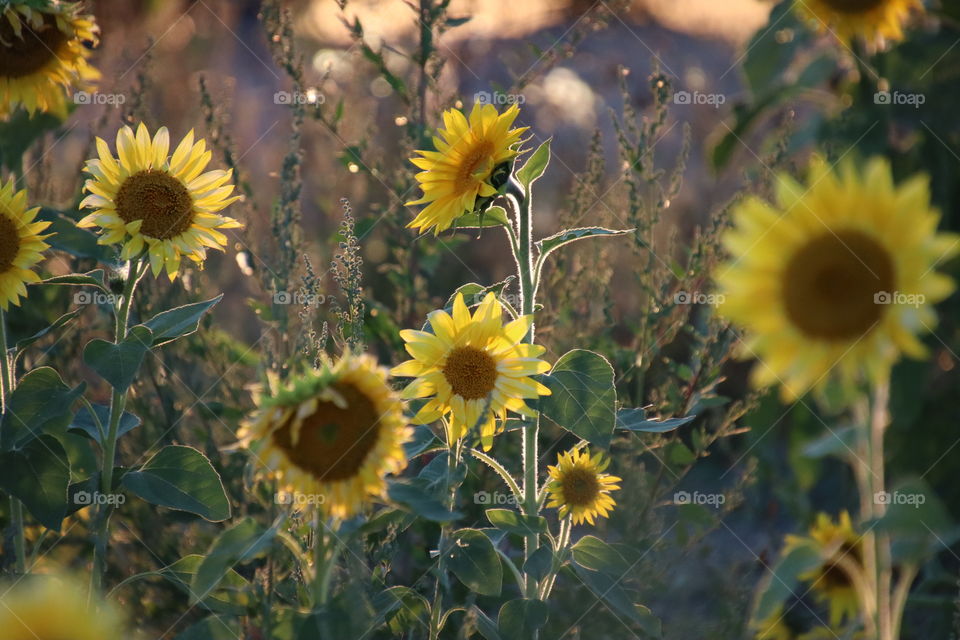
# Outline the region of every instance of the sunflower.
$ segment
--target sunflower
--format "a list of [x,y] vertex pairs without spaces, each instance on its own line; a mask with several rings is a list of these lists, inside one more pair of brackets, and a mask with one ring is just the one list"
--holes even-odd
[[424,196],[406,205],[428,204],[408,226],[422,232],[433,227],[435,235],[451,227],[458,217],[474,210],[478,197],[490,197],[498,191],[491,181],[495,168],[515,157],[518,153],[514,148],[527,128],[510,128],[519,113],[519,108],[514,104],[501,115],[493,105],[474,104],[468,119],[461,111],[452,108],[443,113],[444,126],[433,139],[437,151],[416,151],[422,156],[411,159],[411,163],[424,170],[416,175]]
[[888,161],[875,157],[860,173],[848,162],[837,173],[817,158],[813,163],[808,186],[802,186],[784,174],[778,177],[776,206],[752,197],[733,210],[734,226],[722,238],[733,259],[719,269],[720,313],[747,329],[741,355],[758,357],[763,363],[754,370],[754,382],[762,387],[780,381],[785,400],[792,400],[812,388],[823,392],[832,380],[838,380],[846,393],[865,375],[873,383],[883,380],[901,353],[920,358],[926,353],[916,334],[931,329],[937,320],[932,305],[948,296],[955,289],[952,279],[933,271],[938,262],[955,254],[960,242],[957,235],[935,233],[940,214],[931,207],[928,179],[922,175],[895,187]]
[[620,489],[621,478],[603,472],[609,464],[609,459],[605,459],[601,452],[591,457],[587,451],[572,450],[560,455],[556,466],[548,466],[549,481],[547,485],[549,496],[548,508],[558,508],[561,518],[571,514],[574,525],[585,521],[594,526],[596,517],[608,517],[616,503],[609,492]]
[[152,139],[142,122],[135,133],[128,125],[119,130],[116,141],[118,158],[114,158],[104,140],[97,138],[99,158],[86,161],[86,169],[93,177],[86,181],[84,188],[89,194],[79,206],[96,209],[77,224],[82,227],[100,226],[103,231],[99,244],[122,244],[121,259],[132,259],[147,249],[154,276],[165,270],[171,280],[177,275],[183,255],[198,264],[204,260],[207,247],[222,250],[228,238],[218,230],[241,227],[237,220],[216,213],[241,198],[233,195],[232,170],[203,171],[212,157],[202,138],[195,143],[192,129],[182,141],[172,155],[168,156],[170,141],[167,129],[162,126]]
[[819,567],[799,576],[801,580],[809,582],[812,589],[820,600],[829,606],[830,625],[837,628],[845,619],[850,620],[856,617],[859,610],[859,598],[850,574],[851,566],[858,571],[863,571],[864,552],[861,537],[854,529],[849,514],[844,510],[835,523],[825,512],[819,514],[807,537],[786,536],[786,551],[807,544],[812,544],[820,551],[823,561]]
[[912,10],[923,11],[923,4],[918,0],[796,0],[796,5],[801,15],[813,22],[819,30],[832,32],[843,42],[849,43],[859,36],[871,45],[886,40],[903,40],[902,27]]
[[48,576],[29,576],[12,586],[0,586],[0,626],[4,640],[44,640],[58,638],[69,638],[73,640],[102,640],[106,638],[124,638],[120,614],[108,603],[98,603],[96,609],[88,607],[87,588],[79,579]]
[[454,300],[452,316],[442,309],[431,312],[427,318],[433,332],[410,330],[400,331],[407,351],[413,358],[395,367],[391,373],[396,376],[417,377],[403,391],[404,399],[430,398],[412,420],[418,424],[427,424],[447,415],[448,441],[452,443],[460,439],[479,422],[481,439],[485,449],[489,449],[497,429],[496,419],[503,423],[509,410],[530,417],[537,415],[523,400],[550,394],[550,389],[529,377],[547,372],[549,364],[537,358],[545,352],[545,347],[521,342],[531,327],[533,316],[523,316],[502,326],[502,306],[493,293],[488,293],[472,316],[460,293]]
[[398,473],[406,467],[407,461],[402,444],[411,438],[411,431],[404,418],[402,401],[387,383],[387,372],[369,355],[355,356],[348,353],[337,362],[299,377],[285,389],[260,397],[258,410],[241,431],[241,441],[256,449],[258,457],[279,482],[278,490],[294,495],[312,496],[329,516],[347,518],[359,512],[368,497],[385,495],[385,474]]
[[92,16],[81,15],[79,3],[52,2],[44,8],[37,8],[37,3],[14,2],[4,6],[0,13],[0,118],[6,118],[16,107],[21,106],[31,115],[37,111],[52,113],[63,119],[67,114],[67,95],[74,89],[89,89],[101,74],[87,62],[91,54],[90,47],[98,43],[98,28]]
[[40,277],[31,269],[42,260],[42,252],[50,246],[43,241],[51,235],[38,235],[50,226],[50,222],[34,222],[40,208],[27,209],[27,195],[26,190],[17,191],[12,177],[4,184],[0,181],[0,308],[6,311],[10,304],[19,305],[19,298],[26,295],[26,283],[40,282]]

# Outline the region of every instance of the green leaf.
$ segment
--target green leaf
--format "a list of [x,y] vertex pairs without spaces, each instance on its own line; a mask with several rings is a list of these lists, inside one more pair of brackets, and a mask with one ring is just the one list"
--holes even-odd
[[619,578],[628,570],[630,563],[627,555],[617,548],[592,535],[587,535],[576,542],[571,549],[573,558],[576,563],[584,568],[603,573]]
[[908,478],[898,483],[888,492],[875,494],[874,501],[885,506],[884,516],[864,524],[864,528],[871,528],[878,533],[887,533],[893,540],[893,554],[896,559],[919,563],[953,544],[960,538],[960,530],[956,526],[947,508],[926,482],[918,478]]
[[580,579],[593,593],[597,598],[611,608],[614,612],[627,617],[634,623],[647,627],[652,626],[648,616],[650,610],[633,602],[631,597],[621,585],[622,576],[613,576],[590,570],[575,564],[573,568],[576,574]]
[[[237,615],[244,615],[253,602],[248,590],[250,585],[248,581],[233,569],[229,569],[218,585],[217,589],[213,591],[203,600],[202,605],[215,612]],[[189,594],[191,585],[203,562],[205,557],[199,554],[190,554],[163,568],[156,573],[166,578]]]
[[0,487],[7,493],[19,499],[33,516],[48,529],[58,531],[67,511],[68,488],[70,479],[70,465],[66,451],[57,439],[49,435],[40,435],[18,450],[0,453]]
[[91,340],[84,349],[83,356],[85,363],[111,384],[116,391],[124,394],[135,378],[144,357],[153,343],[153,332],[142,324],[131,328],[126,338],[117,344],[100,339]]
[[428,621],[431,608],[429,602],[420,594],[408,587],[402,586],[395,586],[384,590],[374,597],[372,603],[374,610],[383,618],[393,634],[398,636],[417,628],[428,628]]
[[139,470],[127,473],[123,479],[123,485],[130,491],[150,503],[195,514],[209,521],[216,522],[229,518],[231,510],[220,476],[209,461],[200,451],[188,446],[171,445],[162,449],[145,463]]
[[156,347],[193,333],[198,329],[201,318],[224,297],[221,295],[203,302],[189,304],[163,312],[143,324],[153,332],[153,346]]
[[[87,407],[83,407],[77,412],[68,428],[70,432],[88,437],[102,445],[99,431],[96,422]],[[124,412],[119,420],[118,437],[134,429],[140,425],[141,421],[139,417],[128,412]],[[96,404],[91,405],[104,430],[108,429],[110,408],[106,406]]]
[[24,153],[42,136],[49,132],[57,129],[62,125],[62,121],[54,115],[43,112],[37,112],[33,117],[22,108],[18,108],[4,121],[0,121],[0,166],[4,166],[13,172],[19,174],[23,173],[22,160]]
[[388,491],[389,499],[429,520],[437,522],[448,522],[464,517],[461,512],[449,510],[431,490],[427,489],[427,480],[418,480],[402,481],[394,480],[389,484]]
[[544,534],[547,530],[547,523],[546,519],[540,516],[529,516],[507,509],[487,509],[486,514],[487,518],[496,528],[520,535],[539,534]]
[[499,596],[502,585],[502,567],[500,559],[491,541],[481,532],[475,529],[460,529],[452,534],[449,542],[450,546],[447,552],[447,566],[468,589],[482,595]]
[[536,244],[541,253],[541,256],[545,256],[557,249],[568,244],[584,239],[594,237],[607,237],[627,235],[633,233],[635,229],[621,230],[613,230],[600,227],[583,228],[569,229],[543,239],[537,242]]
[[473,612],[476,618],[477,630],[486,640],[503,640],[499,633],[496,622],[493,620],[477,607],[473,607]]
[[614,372],[609,362],[598,354],[584,350],[577,349],[568,352],[557,361],[550,373],[543,378],[543,382],[553,393],[540,399],[540,411],[555,423],[594,445],[606,449],[609,445],[616,422],[616,392],[614,386]]
[[628,408],[626,409],[620,409],[617,413],[617,428],[632,431],[659,433],[663,433],[672,431],[683,425],[693,421],[697,415],[692,415],[680,418],[675,418],[663,420],[645,420],[645,410],[638,408]]
[[522,167],[516,171],[516,178],[528,192],[531,184],[543,175],[550,161],[551,153],[550,147],[552,139],[546,139],[534,152]]
[[234,567],[263,553],[271,544],[276,534],[276,527],[265,528],[248,516],[233,527],[223,532],[211,545],[207,553],[197,568],[190,584],[190,603],[195,604],[204,600],[215,590]]
[[468,307],[473,307],[480,304],[485,296],[491,292],[500,297],[504,289],[508,287],[516,278],[515,276],[510,276],[503,280],[489,286],[485,286],[474,283],[468,283],[458,288],[448,299],[444,307],[445,312],[452,313],[453,305],[457,295],[462,295],[465,303]]
[[102,264],[117,264],[117,257],[115,249],[111,246],[98,244],[98,235],[76,226],[76,219],[53,209],[43,207],[38,215],[38,219],[51,222],[51,226],[44,233],[54,234],[45,241],[53,248],[62,251],[79,258],[93,259]]
[[817,568],[822,561],[819,551],[815,544],[809,543],[801,543],[786,554],[782,556],[769,573],[762,586],[753,617],[754,622],[768,619],[793,593],[795,587],[799,581],[799,576]]
[[541,600],[529,599],[515,599],[504,603],[499,612],[498,627],[501,637],[505,640],[527,640],[534,637],[539,629],[546,625],[550,613],[547,604]]
[[413,438],[404,444],[404,449],[407,459],[412,459],[432,449],[443,446],[428,425],[413,425]]
[[805,456],[813,458],[819,458],[832,455],[846,458],[852,455],[855,450],[858,430],[852,425],[831,429],[802,449]]
[[56,371],[49,367],[39,367],[23,376],[11,395],[0,432],[3,436],[0,449],[5,450],[13,449],[24,442],[44,433],[55,435],[62,434],[71,420],[73,403],[84,391],[85,383],[72,389],[67,386]]
[[459,229],[469,229],[503,227],[509,227],[510,223],[508,219],[506,211],[500,206],[490,206],[486,210],[479,212],[472,212],[459,217],[454,222],[454,228]]
[[82,309],[75,309],[61,316],[50,325],[34,334],[29,337],[17,341],[15,349],[18,354],[31,345],[50,333],[70,323],[81,313]]
[[175,636],[174,640],[235,640],[244,636],[239,621],[233,618],[212,615],[192,625],[184,631]]
[[39,284],[73,286],[92,286],[106,293],[110,293],[105,284],[105,272],[101,269],[97,269],[83,274],[75,273],[60,276],[56,276],[42,280]]
[[549,545],[545,545],[538,548],[523,564],[523,572],[531,576],[536,580],[542,580],[549,572],[552,567],[554,556],[552,549]]

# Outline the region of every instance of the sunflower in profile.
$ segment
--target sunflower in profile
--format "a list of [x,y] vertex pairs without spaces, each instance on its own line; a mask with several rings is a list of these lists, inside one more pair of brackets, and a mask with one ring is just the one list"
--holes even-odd
[[621,478],[602,472],[609,466],[609,459],[605,459],[602,453],[598,453],[592,457],[584,450],[572,450],[560,455],[556,466],[548,466],[549,481],[546,487],[549,495],[548,508],[558,508],[561,518],[571,514],[573,524],[588,523],[594,526],[596,517],[606,518],[617,504],[609,493],[620,489],[619,483]]
[[36,2],[15,2],[0,4],[0,107],[0,118],[6,118],[16,107],[21,106],[31,115],[38,111],[52,113],[63,119],[67,114],[67,96],[75,89],[90,89],[101,74],[87,62],[91,52],[89,47],[98,44],[98,28],[92,16],[81,15],[79,3],[65,2],[50,2],[41,9]]
[[887,40],[903,40],[903,26],[912,11],[924,11],[921,0],[796,0],[796,6],[802,16],[806,17],[821,31],[834,33],[842,42],[849,43],[858,36],[868,43],[873,44]]
[[403,403],[387,383],[387,372],[369,355],[355,356],[348,353],[336,363],[298,377],[287,388],[260,397],[258,410],[240,433],[241,441],[255,449],[256,455],[279,482],[278,489],[289,494],[311,496],[330,517],[347,518],[359,512],[370,497],[385,495],[385,475],[399,473],[408,463],[402,446],[412,435],[403,414]]
[[122,244],[121,259],[132,259],[147,250],[154,276],[165,270],[171,280],[177,275],[183,256],[198,264],[203,263],[207,248],[222,250],[227,244],[227,237],[219,230],[241,227],[240,222],[217,213],[241,198],[233,195],[232,171],[216,170],[203,172],[212,157],[202,138],[195,143],[192,129],[169,157],[170,138],[166,127],[161,127],[152,139],[142,122],[135,133],[128,125],[119,130],[116,141],[118,159],[113,156],[104,140],[97,138],[99,158],[86,161],[86,171],[92,175],[83,188],[90,194],[81,203],[81,207],[95,210],[77,223],[82,227],[99,226],[102,230],[99,244]]
[[42,640],[53,639],[90,640],[117,639],[127,637],[122,628],[121,617],[109,603],[97,603],[96,609],[88,606],[87,587],[78,579],[47,576],[28,576],[12,586],[0,586],[0,627],[4,640]]
[[807,537],[786,536],[786,552],[804,544],[812,544],[821,554],[823,561],[820,566],[800,576],[801,580],[810,583],[811,588],[820,600],[828,605],[831,626],[837,627],[845,620],[852,620],[857,616],[859,609],[859,598],[850,571],[863,572],[864,551],[861,536],[854,530],[849,514],[844,510],[835,523],[825,512],[819,514]]
[[549,365],[539,358],[545,351],[544,347],[522,342],[534,319],[530,316],[523,316],[502,326],[502,306],[493,293],[488,293],[472,315],[460,293],[454,300],[452,316],[442,309],[431,312],[427,318],[433,332],[405,330],[400,333],[412,358],[391,370],[394,376],[416,377],[404,390],[402,396],[407,399],[430,398],[413,419],[414,423],[426,424],[447,416],[448,442],[453,444],[480,422],[480,436],[485,449],[489,449],[497,429],[497,417],[503,423],[509,410],[531,418],[537,415],[524,401],[550,394],[550,389],[529,377],[547,372]]
[[916,334],[930,330],[937,320],[932,306],[955,290],[953,280],[935,271],[936,264],[956,254],[960,241],[956,235],[936,233],[940,213],[931,207],[928,178],[918,175],[895,187],[888,161],[878,158],[869,161],[861,173],[849,162],[836,172],[819,159],[813,162],[807,187],[784,175],[778,177],[776,205],[752,197],[733,210],[733,228],[726,232],[722,240],[732,259],[719,267],[717,281],[722,292],[720,312],[747,330],[741,354],[761,360],[752,376],[759,387],[781,382],[783,398],[791,401],[811,389],[822,391],[835,379],[848,394],[864,377],[874,383],[884,380],[901,353],[920,358],[926,353]]
[[435,235],[450,228],[458,217],[473,211],[478,197],[490,197],[498,191],[491,181],[495,168],[515,157],[518,153],[515,148],[526,127],[510,129],[520,109],[514,104],[501,115],[493,105],[475,103],[468,118],[460,110],[452,109],[443,112],[444,128],[439,130],[440,137],[434,137],[435,151],[416,151],[421,157],[412,158],[411,163],[424,170],[416,175],[424,196],[406,205],[428,204],[408,226],[421,232],[433,228]]
[[28,210],[26,190],[16,191],[14,179],[11,177],[5,184],[0,181],[0,308],[6,311],[10,304],[19,305],[19,299],[27,294],[25,284],[39,282],[41,278],[31,269],[42,260],[42,252],[50,246],[43,241],[50,235],[38,235],[50,226],[51,222],[35,221],[39,206]]

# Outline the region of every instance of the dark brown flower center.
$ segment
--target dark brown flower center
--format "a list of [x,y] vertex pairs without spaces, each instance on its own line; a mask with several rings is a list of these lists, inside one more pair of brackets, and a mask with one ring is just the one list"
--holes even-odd
[[824,0],[825,3],[834,10],[844,13],[859,13],[866,12],[881,6],[888,0]]
[[442,371],[454,394],[458,395],[467,400],[486,398],[488,394],[494,390],[497,377],[497,363],[486,351],[473,347],[466,346],[453,349],[449,354]]
[[481,141],[472,148],[460,164],[455,178],[455,187],[458,192],[463,192],[475,188],[479,180],[485,179],[493,171],[493,144],[488,141]]
[[895,289],[894,265],[887,250],[867,234],[859,231],[842,231],[837,233],[827,233],[814,239],[796,253],[788,263],[783,276],[784,302],[787,315],[793,324],[809,337],[827,340],[844,340],[860,338],[880,320],[885,309],[883,294],[890,295]]
[[835,559],[829,562],[822,568],[820,573],[815,582],[816,586],[822,590],[830,590],[844,588],[852,588],[852,583],[849,576],[840,565],[839,560],[842,558],[852,562],[858,563],[862,563],[862,555],[860,547],[848,542],[843,544],[837,552]]
[[162,171],[148,170],[129,176],[120,188],[115,199],[117,213],[127,223],[142,219],[141,234],[161,240],[172,238],[189,229],[193,220],[193,201],[186,187],[181,181]]
[[5,16],[0,15],[0,76],[19,78],[33,74],[57,57],[57,53],[68,37],[57,27],[55,18],[49,15],[44,16],[43,24],[35,30],[21,17],[21,37],[16,36],[12,26]]
[[0,215],[0,273],[5,272],[11,268],[19,252],[21,242],[17,225],[5,215]]
[[585,507],[591,505],[599,495],[601,486],[596,473],[589,469],[578,466],[565,472],[561,479],[561,486],[565,503],[574,506]]
[[346,401],[346,407],[342,408],[329,401],[319,403],[315,412],[303,420],[298,441],[293,444],[290,421],[272,433],[274,443],[285,452],[291,463],[321,481],[331,482],[353,478],[377,443],[381,418],[373,402],[361,391],[350,383],[338,383],[332,387]]

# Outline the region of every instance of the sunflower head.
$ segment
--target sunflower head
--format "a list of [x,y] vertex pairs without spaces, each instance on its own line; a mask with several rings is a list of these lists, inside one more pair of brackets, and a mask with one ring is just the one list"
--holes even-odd
[[596,517],[607,517],[616,504],[610,493],[619,489],[620,478],[609,474],[603,473],[610,462],[600,452],[591,457],[587,451],[574,449],[560,455],[556,466],[548,466],[549,480],[547,486],[549,497],[548,507],[558,508],[561,517],[572,516],[573,524],[579,524],[586,521],[593,526]]
[[874,382],[881,381],[901,354],[921,358],[926,352],[916,334],[930,330],[937,320],[932,306],[953,292],[954,281],[936,271],[937,264],[956,254],[960,241],[956,235],[936,233],[940,213],[931,207],[927,177],[918,175],[896,187],[888,161],[877,158],[869,161],[861,172],[850,162],[835,170],[817,158],[812,165],[808,184],[802,185],[785,175],[778,176],[776,204],[751,198],[738,205],[733,212],[733,226],[722,239],[732,258],[719,267],[717,281],[723,296],[720,312],[746,330],[741,354],[761,360],[754,370],[754,382],[761,386],[780,383],[784,398],[791,401],[811,388],[823,392],[834,381],[849,395],[864,377]]
[[258,409],[241,433],[242,441],[256,450],[258,459],[279,482],[279,490],[313,496],[327,514],[334,517],[346,518],[358,513],[371,496],[383,496],[386,488],[385,475],[402,471],[408,463],[402,445],[411,437],[411,431],[404,418],[402,402],[387,383],[387,372],[369,355],[355,356],[348,353],[336,363],[296,378],[285,388],[261,396]]
[[224,249],[228,239],[220,230],[241,227],[237,221],[218,213],[241,197],[233,196],[232,171],[216,170],[203,172],[212,157],[202,138],[195,143],[193,131],[189,132],[170,157],[169,152],[170,141],[167,129],[162,126],[152,138],[142,122],[135,133],[126,125],[117,133],[116,146],[118,157],[114,157],[104,140],[97,138],[99,158],[86,161],[86,170],[92,177],[86,181],[84,188],[89,194],[79,206],[95,210],[77,224],[82,227],[101,227],[100,244],[122,244],[121,259],[131,259],[147,251],[154,276],[165,270],[170,280],[176,276],[183,256],[198,264],[203,263],[207,248]]
[[67,96],[75,89],[88,89],[101,74],[88,63],[91,47],[98,42],[98,28],[92,16],[82,15],[80,3],[64,2],[51,2],[43,8],[37,8],[38,3],[14,1],[0,8],[0,118],[5,118],[17,107],[23,107],[28,113],[49,112],[65,119],[67,113]]
[[97,603],[96,609],[88,605],[87,586],[81,581],[72,577],[28,576],[12,586],[0,586],[3,593],[0,609],[0,627],[4,640],[45,640],[49,639],[98,640],[127,637],[122,628],[121,617],[114,607],[107,603]]
[[807,19],[820,31],[832,33],[843,42],[848,43],[859,37],[872,46],[887,40],[903,40],[903,26],[912,11],[924,11],[921,0],[796,0],[796,6],[801,16]]
[[862,570],[864,555],[862,538],[855,530],[848,512],[843,511],[836,522],[824,513],[819,513],[807,537],[787,536],[787,551],[802,544],[813,544],[819,551],[823,561],[818,567],[800,576],[802,580],[807,581],[820,600],[828,604],[830,615],[830,625],[839,626],[845,619],[849,620],[855,618],[859,609],[859,598],[849,571],[851,566]]
[[423,204],[427,205],[408,226],[421,232],[433,228],[435,235],[450,228],[458,217],[474,211],[478,199],[495,195],[498,187],[493,183],[497,168],[517,156],[516,146],[527,127],[510,129],[520,110],[515,104],[501,114],[493,105],[474,104],[468,119],[458,108],[443,112],[443,127],[434,138],[435,151],[417,151],[420,157],[411,158],[411,162],[422,170],[416,177],[423,192],[422,198],[407,203],[407,205]]
[[550,390],[529,376],[545,373],[550,366],[538,358],[546,351],[543,347],[523,342],[532,324],[532,317],[524,316],[502,325],[503,307],[493,293],[488,293],[473,314],[468,308],[461,293],[456,296],[451,315],[444,310],[432,311],[427,318],[432,331],[403,330],[400,334],[412,359],[394,368],[392,375],[416,377],[402,392],[405,399],[429,399],[413,419],[416,424],[425,424],[447,417],[448,441],[453,444],[479,423],[482,445],[489,450],[497,428],[497,418],[502,424],[510,410],[532,418],[537,414],[526,405],[525,400],[551,394]]
[[44,240],[53,234],[39,235],[52,223],[35,220],[39,207],[27,209],[27,190],[17,191],[12,177],[5,183],[0,182],[0,308],[7,310],[10,304],[18,305],[21,297],[26,296],[26,284],[40,281],[39,276],[31,269],[42,260],[42,254],[49,246]]

